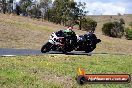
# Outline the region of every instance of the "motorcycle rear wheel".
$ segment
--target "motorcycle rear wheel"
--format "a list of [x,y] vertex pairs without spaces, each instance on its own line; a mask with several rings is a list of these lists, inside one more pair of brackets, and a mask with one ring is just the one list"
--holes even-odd
[[87,48],[85,48],[85,53],[89,53],[93,51],[96,47],[96,45],[94,46],[87,46]]

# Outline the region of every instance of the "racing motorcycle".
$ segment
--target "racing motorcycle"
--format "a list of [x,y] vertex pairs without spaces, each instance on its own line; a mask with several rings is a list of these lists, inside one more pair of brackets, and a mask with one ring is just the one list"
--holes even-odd
[[42,46],[41,51],[43,53],[49,52],[50,50],[55,51],[59,51],[64,53],[69,52],[73,50],[73,48],[71,48],[71,44],[67,44],[70,43],[69,40],[68,35],[66,38],[66,36],[62,30],[61,30],[57,32],[53,32],[50,36],[50,38],[48,42]]
[[42,46],[41,51],[43,53],[44,53],[48,52],[52,50],[53,51],[59,51],[65,53],[73,51],[73,50],[78,51],[86,51],[84,52],[88,53],[92,51],[96,48],[96,44],[102,41],[99,39],[97,39],[96,35],[92,33],[93,34],[87,34],[78,36],[77,39],[76,43],[72,43],[75,42],[71,37],[72,36],[68,36],[61,30],[57,32],[53,32],[50,36],[50,38],[48,42]]
[[99,39],[97,39],[96,35],[93,33],[87,33],[89,34],[80,35],[78,38],[77,43],[77,47],[76,45],[75,51],[85,51],[87,53],[91,52],[96,48],[96,44],[102,41]]

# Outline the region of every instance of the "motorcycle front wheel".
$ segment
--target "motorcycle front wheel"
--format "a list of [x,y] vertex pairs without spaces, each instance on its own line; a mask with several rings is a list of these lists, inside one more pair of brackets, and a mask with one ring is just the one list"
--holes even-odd
[[88,53],[92,52],[96,47],[96,45],[92,46],[85,46],[85,52]]
[[49,42],[46,43],[46,44],[42,46],[41,51],[43,53],[49,52],[51,47],[51,43]]

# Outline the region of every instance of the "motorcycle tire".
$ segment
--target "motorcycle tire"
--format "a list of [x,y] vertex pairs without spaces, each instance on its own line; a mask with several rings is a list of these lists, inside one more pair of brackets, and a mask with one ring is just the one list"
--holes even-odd
[[46,44],[42,46],[41,51],[43,53],[49,52],[50,51],[51,43],[47,42]]
[[63,54],[67,54],[67,51],[66,50],[62,50],[62,51]]
[[96,47],[96,45],[94,46],[88,46],[86,47],[90,47],[85,49],[85,53],[89,53],[93,51]]

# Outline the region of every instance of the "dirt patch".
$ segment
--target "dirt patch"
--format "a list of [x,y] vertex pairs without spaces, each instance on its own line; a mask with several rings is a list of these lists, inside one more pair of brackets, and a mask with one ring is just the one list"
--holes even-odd
[[65,88],[71,88],[73,84],[72,78],[67,76],[63,76],[51,75],[45,75],[42,77],[43,79],[44,80],[52,83],[53,82],[59,83],[61,85]]

